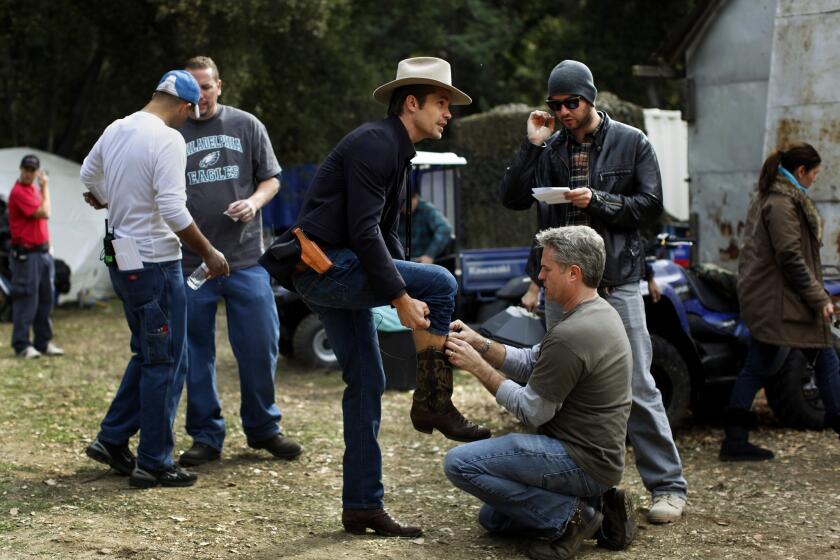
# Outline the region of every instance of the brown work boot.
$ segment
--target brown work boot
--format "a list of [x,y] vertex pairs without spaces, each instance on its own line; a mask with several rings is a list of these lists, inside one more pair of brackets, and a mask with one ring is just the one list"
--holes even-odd
[[431,433],[435,428],[448,439],[464,442],[481,440],[491,437],[490,430],[475,424],[464,418],[451,401],[453,390],[453,371],[444,354],[434,348],[429,348],[417,354],[417,388],[414,394],[410,416],[415,429],[424,433]]
[[581,504],[576,510],[567,524],[567,528],[560,538],[551,542],[538,541],[531,546],[528,552],[529,559],[537,560],[570,560],[577,554],[583,541],[593,536],[601,526],[603,515],[585,504]]
[[422,529],[416,526],[402,525],[397,521],[383,508],[377,509],[345,509],[342,513],[342,521],[345,531],[354,534],[365,534],[367,529],[372,529],[377,535],[388,537],[416,537],[422,535]]

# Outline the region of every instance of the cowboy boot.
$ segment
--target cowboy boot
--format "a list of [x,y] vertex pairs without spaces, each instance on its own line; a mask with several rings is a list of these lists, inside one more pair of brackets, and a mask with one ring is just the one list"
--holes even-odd
[[492,434],[488,429],[477,425],[465,419],[452,403],[451,398],[453,391],[453,371],[443,352],[433,348],[429,348],[417,354],[417,388],[414,393],[410,415],[414,428],[420,432],[429,433],[436,429],[449,439],[457,441],[468,442],[489,438]]

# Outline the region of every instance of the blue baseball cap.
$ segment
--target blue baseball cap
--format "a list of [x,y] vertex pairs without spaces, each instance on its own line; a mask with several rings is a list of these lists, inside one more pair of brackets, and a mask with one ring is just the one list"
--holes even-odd
[[200,118],[199,108],[200,94],[200,90],[198,84],[192,75],[188,72],[184,70],[173,70],[164,74],[159,83],[155,91],[163,92],[176,97],[193,104],[194,114],[196,119]]

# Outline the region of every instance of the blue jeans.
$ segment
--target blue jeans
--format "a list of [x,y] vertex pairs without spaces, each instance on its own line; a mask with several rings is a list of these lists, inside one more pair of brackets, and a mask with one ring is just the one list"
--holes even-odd
[[[633,362],[632,387],[632,405],[628,421],[628,437],[635,451],[636,467],[645,486],[654,496],[665,494],[687,495],[687,482],[683,476],[681,460],[675,444],[661,395],[650,372],[652,353],[650,337],[647,329],[644,305],[638,282],[616,286],[605,299],[620,315],[631,346]],[[558,322],[562,310],[556,302],[546,299],[546,323],[549,330]]]
[[260,265],[232,272],[229,277],[219,277],[208,280],[197,290],[187,289],[188,326],[187,341],[189,361],[185,364],[187,395],[186,431],[196,441],[221,450],[225,436],[226,427],[217,390],[215,360],[216,355],[215,340],[216,311],[219,299],[225,299],[229,340],[238,365],[241,393],[240,414],[244,431],[249,441],[262,441],[280,433],[281,412],[275,402],[275,372],[277,363],[280,328],[275,301],[268,274]]
[[45,252],[34,252],[25,255],[25,259],[10,258],[9,264],[12,277],[12,317],[13,321],[12,346],[17,354],[32,345],[30,338],[30,327],[34,335],[34,348],[43,352],[52,338],[53,334],[50,316],[54,300],[54,264],[52,256]]
[[120,271],[115,267],[108,268],[115,293],[121,299],[131,335],[130,344],[132,354],[116,394],[104,419],[98,436],[101,441],[114,445],[123,445],[139,430],[140,436],[137,448],[137,464],[144,469],[156,470],[172,468],[174,443],[172,430],[178,403],[173,396],[180,393],[183,384],[182,363],[185,357],[186,304],[185,289],[180,260],[157,263],[144,263],[144,268],[134,271]]
[[[784,363],[791,349],[764,343],[751,338],[745,363],[734,384],[731,394],[729,407],[750,411],[754,398],[766,379],[776,374]],[[815,381],[825,408],[827,417],[840,416],[840,363],[834,348],[803,349],[807,359],[813,363],[815,372]]]
[[504,436],[461,445],[450,450],[443,461],[445,474],[454,485],[484,502],[479,518],[481,525],[490,532],[523,536],[536,536],[554,540],[562,536],[572,515],[582,501],[597,508],[601,495],[610,488],[598,482],[577,466],[559,440],[543,435],[509,434]]
[[[294,277],[295,287],[305,302],[321,319],[342,370],[346,387],[342,403],[345,447],[343,463],[343,508],[348,509],[375,509],[383,506],[382,463],[377,439],[381,416],[381,396],[384,391],[385,379],[374,321],[370,308],[390,304],[374,292],[355,254],[347,249],[326,250],[334,265],[329,272],[320,276],[309,268]],[[454,277],[443,267],[403,261],[393,261],[406,284],[406,291],[411,297],[426,302],[430,310],[430,333],[442,335],[448,334],[457,286]]]

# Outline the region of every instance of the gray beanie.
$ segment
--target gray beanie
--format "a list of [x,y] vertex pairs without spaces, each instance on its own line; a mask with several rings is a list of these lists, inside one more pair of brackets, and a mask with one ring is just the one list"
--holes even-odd
[[597,92],[591,71],[586,65],[580,62],[572,60],[564,60],[555,66],[551,72],[548,81],[548,97],[562,94],[579,95],[594,105],[596,100]]

